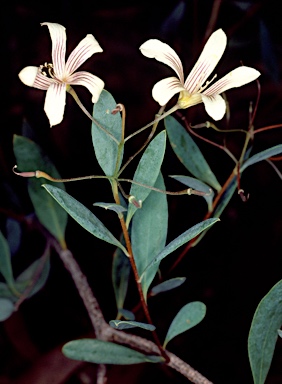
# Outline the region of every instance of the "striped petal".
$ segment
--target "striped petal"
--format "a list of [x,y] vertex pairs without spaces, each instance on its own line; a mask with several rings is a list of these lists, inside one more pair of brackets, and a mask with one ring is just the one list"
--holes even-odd
[[84,71],[80,71],[75,73],[68,77],[68,83],[71,85],[80,85],[84,86],[91,92],[92,96],[92,102],[95,103],[98,101],[100,94],[102,91],[104,87],[104,82],[98,77],[88,72]]
[[225,101],[221,96],[217,94],[209,96],[203,95],[202,93],[202,100],[204,104],[206,112],[215,120],[221,120],[223,117],[226,111],[226,105]]
[[53,23],[45,22],[40,25],[46,25],[49,30],[52,42],[52,61],[54,69],[55,74],[58,79],[61,80],[65,70],[65,65],[66,43],[66,36],[65,27],[57,23]]
[[187,78],[185,82],[185,87],[189,93],[193,93],[198,92],[201,87],[213,71],[223,54],[226,47],[227,42],[227,38],[225,34],[221,28],[211,35],[204,47],[204,48],[198,60],[190,73]]
[[152,90],[152,95],[155,100],[162,106],[166,104],[176,93],[183,91],[185,91],[185,89],[179,80],[175,77],[170,77],[160,81],[155,84]]
[[150,58],[154,58],[159,61],[162,62],[172,68],[176,73],[180,81],[183,85],[184,82],[183,67],[179,57],[173,49],[169,45],[162,42],[156,39],[151,39],[140,45],[140,49],[143,55]]
[[72,52],[69,57],[66,64],[65,72],[65,76],[71,75],[72,73],[90,57],[95,53],[103,51],[96,39],[95,39],[93,35],[89,34],[77,45],[77,46]]
[[20,79],[25,85],[43,90],[47,90],[49,87],[54,81],[54,80],[45,76],[40,73],[38,67],[30,66],[29,66],[22,69],[18,75]]
[[46,95],[44,109],[49,120],[51,127],[60,123],[63,119],[64,111],[65,107],[66,93],[66,84],[60,83],[54,83],[47,89]]
[[248,83],[256,79],[260,76],[260,72],[252,68],[244,66],[241,66],[228,73],[228,74],[216,82],[203,92],[203,94],[210,96],[215,94],[219,94],[231,88],[239,87]]

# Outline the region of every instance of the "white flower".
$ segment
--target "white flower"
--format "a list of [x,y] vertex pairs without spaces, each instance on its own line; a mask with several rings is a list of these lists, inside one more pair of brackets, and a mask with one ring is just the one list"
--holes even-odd
[[71,85],[83,85],[92,93],[92,103],[97,102],[105,83],[99,78],[86,71],[82,71],[74,73],[76,69],[82,65],[85,61],[95,53],[103,51],[93,35],[89,34],[80,42],[70,55],[66,63],[65,61],[66,45],[66,35],[65,28],[60,24],[45,22],[40,25],[46,25],[49,29],[52,42],[52,63],[46,63],[38,67],[33,66],[25,67],[19,74],[20,80],[25,84],[32,87],[47,91],[45,101],[44,109],[50,122],[51,126],[59,124],[62,121],[64,113],[67,87]]
[[224,116],[226,109],[226,105],[224,100],[219,94],[231,88],[239,87],[256,79],[260,76],[260,72],[252,68],[244,66],[238,67],[216,82],[208,88],[206,87],[213,81],[206,81],[216,66],[223,54],[227,43],[227,37],[221,28],[212,34],[205,45],[203,50],[198,60],[185,81],[184,80],[183,67],[178,55],[170,46],[156,39],[151,39],[142,44],[140,48],[142,54],[149,58],[153,58],[171,67],[176,73],[178,77],[170,77],[162,80],[155,84],[152,91],[153,98],[162,106],[166,104],[174,95],[180,92],[179,98],[177,104],[179,108],[186,108],[203,102],[207,113],[215,120],[220,120]]

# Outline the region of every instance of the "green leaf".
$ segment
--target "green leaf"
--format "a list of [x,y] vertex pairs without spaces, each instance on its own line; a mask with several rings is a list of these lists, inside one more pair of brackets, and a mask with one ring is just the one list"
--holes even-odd
[[216,218],[212,218],[201,222],[195,225],[180,235],[175,239],[168,244],[147,266],[143,272],[141,277],[139,278],[142,279],[145,273],[150,268],[157,263],[158,263],[168,255],[170,254],[177,249],[182,245],[186,243],[214,224],[216,222],[220,220]]
[[93,122],[92,125],[92,138],[95,154],[98,162],[104,172],[108,176],[113,176],[115,172],[119,169],[122,160],[123,152],[123,144],[118,145],[122,139],[122,123],[120,113],[112,114],[111,111],[115,108],[117,104],[111,94],[105,90],[103,90],[99,98],[98,102],[94,104],[93,115],[94,119],[118,141],[116,143],[109,135]]
[[241,167],[240,170],[242,172],[248,167],[251,165],[252,165],[263,160],[265,160],[271,157],[279,154],[282,153],[282,144],[281,144],[274,146],[254,155],[245,161]]
[[115,320],[111,320],[109,323],[111,327],[114,327],[112,328],[123,330],[123,329],[136,328],[136,327],[151,331],[153,331],[157,328],[155,326],[150,324],[133,321],[127,321]]
[[201,196],[207,201],[209,213],[212,209],[212,206],[214,194],[213,190],[207,185],[201,181],[197,179],[191,177],[185,176],[171,175],[169,176],[173,178],[187,186],[193,189],[204,193],[205,195]]
[[[165,247],[168,225],[168,208],[166,195],[155,191],[152,191],[147,198],[141,209],[136,212],[133,218],[131,235],[132,247],[134,258],[139,275],[143,272],[145,268],[158,253]],[[141,284],[144,296],[146,299],[148,289],[154,278],[159,268],[159,263],[156,263],[153,267],[148,270],[143,277]],[[154,187],[165,191],[165,187],[162,175],[160,173]]]
[[115,238],[112,234],[96,216],[87,208],[67,193],[59,188],[53,186],[48,184],[42,185],[50,195],[65,209],[72,218],[76,221],[85,229],[93,235],[98,238],[104,241],[114,245],[120,248],[127,254],[127,252],[123,245]]
[[99,364],[112,364],[125,365],[143,363],[147,362],[156,363],[165,361],[162,357],[145,355],[141,353],[124,346],[109,342],[93,339],[81,339],[72,341],[71,341],[64,345],[62,351],[65,356],[71,359]]
[[131,270],[131,266],[128,256],[127,258],[120,248],[117,248],[115,252],[113,257],[112,272],[112,279],[114,291],[115,295],[116,303],[119,313],[123,307],[125,299],[127,293],[129,278]]
[[250,329],[248,340],[248,351],[251,368],[254,381],[254,384],[264,384],[270,367],[278,335],[277,330],[282,326],[282,280],[280,280],[264,297],[260,302],[255,312]]
[[9,288],[7,284],[2,282],[0,282],[0,298],[3,298],[10,299],[10,301],[15,302],[18,300],[19,296],[14,294]]
[[181,309],[175,317],[170,326],[167,334],[165,339],[163,347],[165,348],[168,342],[180,334],[190,329],[198,324],[202,321],[205,316],[206,312],[206,308],[205,304],[201,302],[196,301],[187,304]]
[[180,161],[192,175],[199,179],[208,184],[218,191],[222,188],[220,185],[205,159],[199,148],[189,134],[181,124],[172,116],[165,117],[165,125],[171,145],[175,153]]
[[133,321],[135,320],[135,316],[133,312],[125,309],[123,308],[119,308],[119,315],[123,317],[126,320]]
[[[153,139],[147,147],[142,156],[140,160],[133,179],[136,182],[146,185],[150,186],[154,186],[160,171],[161,165],[163,161],[165,151],[166,141],[166,132],[162,131]],[[143,204],[150,193],[151,189],[135,184],[131,184],[130,195],[135,197],[137,200],[141,200]],[[133,204],[129,204],[128,208],[127,223],[129,223],[133,215],[137,209]]]
[[282,338],[282,332],[279,328],[277,331],[278,332],[278,336]]
[[[60,244],[65,246],[65,242],[64,238],[67,221],[67,214],[41,187],[45,179],[30,178],[28,181],[28,188],[29,194],[37,216],[42,225],[60,242]],[[38,145],[32,141],[22,136],[14,135],[14,151],[17,162],[19,172],[28,171],[34,171],[38,170],[43,171],[55,178],[61,178],[55,167],[47,156],[42,151]],[[55,183],[59,188],[64,189],[63,183]],[[51,181],[50,184],[54,184]]]
[[13,302],[6,298],[0,298],[0,321],[4,321],[10,317],[14,311],[14,306]]
[[14,280],[11,262],[11,258],[10,251],[7,240],[5,238],[2,233],[1,231],[0,234],[0,273],[2,274],[6,281],[9,287],[12,288],[14,287]]
[[160,293],[162,293],[173,289],[176,288],[181,285],[186,281],[186,277],[177,277],[163,282],[153,287],[150,293],[151,293],[152,296],[154,296]]
[[97,206],[98,206],[103,208],[107,210],[111,210],[117,213],[118,214],[126,211],[128,210],[121,205],[113,203],[97,202],[92,205]]

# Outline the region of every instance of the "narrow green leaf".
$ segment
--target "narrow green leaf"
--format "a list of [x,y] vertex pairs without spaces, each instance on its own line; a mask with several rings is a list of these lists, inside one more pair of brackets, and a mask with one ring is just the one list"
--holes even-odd
[[4,298],[8,299],[13,302],[16,302],[18,300],[18,296],[17,296],[11,291],[6,283],[0,282],[0,298]]
[[127,210],[127,209],[122,206],[122,205],[111,203],[99,202],[97,202],[92,205],[97,206],[98,206],[103,208],[107,210],[111,210],[117,213],[117,214],[128,211]]
[[150,268],[157,263],[158,263],[168,255],[170,254],[177,249],[182,245],[186,243],[214,224],[216,222],[220,220],[217,218],[211,218],[197,224],[192,227],[180,235],[175,239],[168,244],[147,266],[143,272],[141,277],[139,278],[142,279],[145,273]]
[[198,324],[202,321],[205,316],[206,312],[206,308],[205,304],[201,302],[196,301],[187,304],[181,309],[175,317],[170,326],[164,342],[164,348],[166,347],[167,343],[175,337],[184,332],[190,329]]
[[162,357],[145,355],[141,353],[124,346],[109,342],[93,339],[82,339],[69,342],[63,346],[62,351],[65,356],[71,359],[99,364],[112,364],[125,365],[143,363],[147,362],[156,363],[165,361]]
[[160,293],[162,293],[173,289],[176,288],[181,285],[186,281],[186,277],[176,277],[178,278],[173,278],[169,280],[163,282],[153,287],[151,291],[151,295],[154,296]]
[[94,119],[118,141],[116,143],[109,135],[93,122],[92,125],[92,138],[95,154],[98,162],[104,172],[108,176],[112,176],[115,171],[119,169],[122,160],[123,150],[123,146],[121,143],[119,150],[119,144],[122,138],[122,123],[120,113],[112,114],[111,111],[115,108],[117,104],[111,94],[105,90],[103,90],[99,98],[98,102],[94,104],[93,115]]
[[[37,216],[42,225],[62,244],[66,244],[64,239],[67,220],[67,214],[41,187],[45,179],[30,178],[28,181],[28,191]],[[34,171],[38,170],[43,171],[55,178],[60,178],[60,175],[51,161],[42,151],[38,145],[32,141],[22,136],[14,135],[14,151],[19,171]],[[64,189],[63,183],[56,183],[59,188]],[[50,184],[55,184],[55,183],[50,182]]]
[[123,308],[119,308],[119,312],[118,314],[124,318],[126,320],[133,321],[135,320],[135,316],[133,312],[125,309]]
[[67,193],[59,188],[53,186],[48,184],[44,184],[43,186],[50,195],[65,209],[72,218],[76,221],[85,229],[93,235],[100,239],[116,246],[120,248],[127,254],[127,252],[123,245],[115,238],[112,234],[96,216],[87,208]]
[[252,165],[263,160],[265,160],[271,157],[279,154],[282,153],[282,144],[281,144],[274,146],[254,155],[245,161],[241,167],[240,170],[242,172],[248,167],[251,165]]
[[[141,209],[136,212],[133,218],[131,236],[133,253],[136,265],[139,275],[143,272],[145,268],[151,261],[165,246],[168,227],[168,208],[166,195],[155,191],[152,191],[147,198]],[[141,283],[144,296],[146,299],[148,289],[154,278],[159,268],[159,263],[156,263],[153,267],[148,270],[143,277]],[[162,175],[160,173],[154,187],[165,191],[165,187]]]
[[[152,140],[144,152],[140,160],[133,179],[136,182],[146,185],[150,186],[154,186],[160,171],[161,165],[163,161],[165,151],[166,141],[166,132],[162,131]],[[136,200],[141,200],[143,204],[146,198],[147,198],[151,191],[150,189],[136,184],[131,184],[130,195],[135,196]],[[127,223],[129,223],[133,215],[137,209],[133,204],[129,204],[128,211],[127,219]]]
[[1,231],[0,234],[0,273],[2,274],[6,281],[9,287],[14,287],[14,281],[12,268],[10,251],[7,240],[5,238],[2,233]]
[[212,189],[207,185],[200,180],[191,177],[185,176],[171,175],[169,176],[177,180],[187,186],[193,189],[204,193],[203,197],[206,201],[208,206],[208,210],[210,211],[212,210],[212,206],[214,195],[214,193]]
[[280,280],[264,297],[260,302],[255,312],[250,329],[248,340],[248,351],[251,368],[254,381],[254,384],[264,384],[270,367],[278,335],[277,330],[282,326],[282,280]]
[[117,306],[119,313],[123,307],[125,299],[127,292],[129,280],[131,270],[131,266],[128,256],[127,258],[120,248],[117,248],[115,252],[113,257],[112,272],[112,279],[115,296]]
[[174,151],[178,158],[181,162],[192,175],[199,179],[208,184],[218,191],[222,188],[221,187],[214,174],[210,168],[199,148],[189,134],[179,122],[172,116],[165,117],[165,125],[171,145]]
[[114,327],[112,328],[123,330],[123,329],[136,328],[136,327],[151,331],[153,331],[157,328],[155,326],[150,324],[133,321],[127,321],[115,320],[111,320],[109,323],[111,327]]
[[13,302],[6,298],[1,298],[0,296],[0,321],[4,321],[10,317],[14,311],[14,306]]

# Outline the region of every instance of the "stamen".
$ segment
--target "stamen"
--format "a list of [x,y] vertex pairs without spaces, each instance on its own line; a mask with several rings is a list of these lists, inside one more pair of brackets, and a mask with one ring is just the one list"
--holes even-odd
[[205,89],[206,89],[211,82],[217,77],[217,74],[215,74],[213,78],[209,81],[206,81],[205,85],[200,88],[198,92],[200,93]]
[[50,63],[45,62],[44,65],[40,65],[39,70],[41,74],[49,78],[55,78],[55,75],[53,65],[54,64]]

